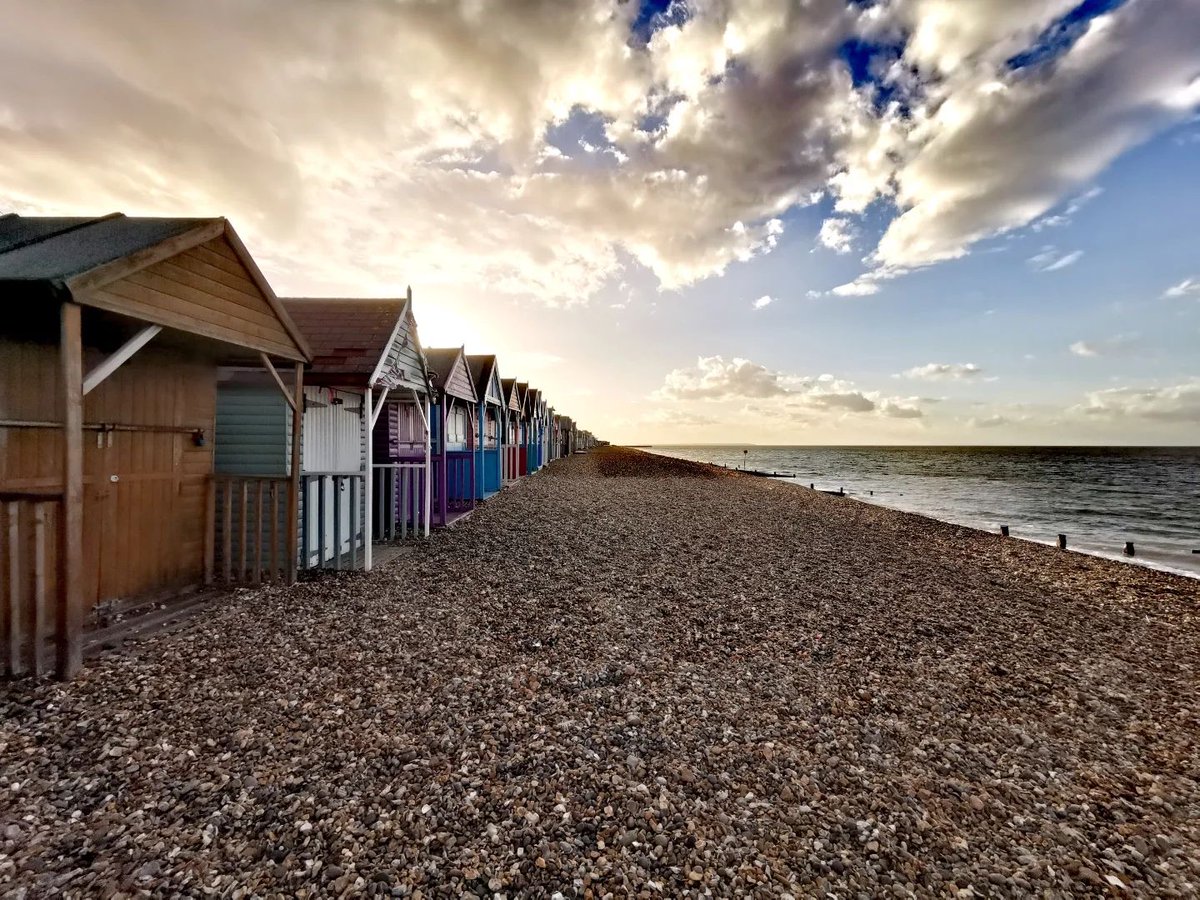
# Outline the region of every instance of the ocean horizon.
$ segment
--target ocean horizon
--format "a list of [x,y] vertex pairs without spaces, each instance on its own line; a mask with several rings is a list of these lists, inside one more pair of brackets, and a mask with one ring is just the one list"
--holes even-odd
[[[778,481],[829,491],[844,490],[847,497],[994,533],[1007,525],[1013,538],[1055,545],[1059,534],[1066,534],[1068,549],[1200,578],[1200,527],[1200,446],[988,445],[764,445],[729,443],[725,444],[645,444],[642,449],[680,458],[783,475]],[[1126,542],[1133,542],[1134,557],[1124,555]]]

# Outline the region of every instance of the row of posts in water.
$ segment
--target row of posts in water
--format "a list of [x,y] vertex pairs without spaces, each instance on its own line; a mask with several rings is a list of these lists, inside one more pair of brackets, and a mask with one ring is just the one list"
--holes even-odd
[[[1126,541],[1124,544],[1123,554],[1128,557],[1136,557],[1136,552],[1134,541]],[[1057,545],[1059,549],[1067,550],[1067,535],[1060,532],[1057,536]],[[1000,526],[1000,534],[1004,537],[1010,537],[1010,528],[1007,524]],[[844,488],[839,488],[838,492],[830,491],[823,491],[826,493],[837,496],[845,496]],[[1192,554],[1200,554],[1200,549],[1193,549]],[[810,489],[815,490],[815,483],[810,483]],[[868,493],[873,496],[873,489]]]
[[[1133,558],[1136,554],[1134,541],[1126,541],[1124,544],[1123,555]],[[1059,549],[1067,550],[1067,534],[1059,533],[1057,536],[1057,545]],[[1008,525],[1001,525],[1000,532],[1003,537],[1010,537],[1010,529]]]

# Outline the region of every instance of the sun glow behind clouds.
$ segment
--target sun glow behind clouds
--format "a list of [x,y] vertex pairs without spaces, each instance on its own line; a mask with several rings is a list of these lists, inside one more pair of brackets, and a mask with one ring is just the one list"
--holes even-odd
[[[144,0],[39,4],[0,0],[0,77],[7,88],[0,117],[0,199],[22,212],[229,215],[281,294],[392,295],[412,283],[424,343],[501,353],[505,375],[528,376],[551,355],[570,362],[545,367],[539,377],[566,385],[586,377],[644,397],[672,367],[647,361],[666,347],[688,357],[767,359],[757,347],[801,309],[833,303],[875,318],[921,270],[969,255],[978,240],[1046,230],[1011,261],[1027,278],[1065,286],[1105,260],[1067,227],[1097,194],[1094,178],[1129,147],[1193,114],[1200,82],[1200,4],[1099,0],[878,0],[874,2],[759,0],[625,3],[609,0],[327,2],[323,0],[185,0],[152,6]],[[876,389],[925,359],[982,358],[952,343],[888,362],[874,376],[789,409],[806,420],[853,417],[855,404],[905,427],[936,418],[926,407]],[[706,310],[707,325],[685,318],[722,273],[729,311]],[[1191,268],[1171,271],[1154,290],[1176,300],[1195,296]],[[823,280],[767,281],[784,246],[792,273],[819,267]],[[1071,360],[1064,348],[1082,335],[1108,336],[1119,329],[1073,332],[1038,352]],[[611,345],[642,360],[640,367],[611,364]],[[809,366],[777,356],[782,371],[809,371]],[[942,383],[981,386],[989,379],[964,377]],[[929,303],[953,306],[956,296],[935,294]],[[1052,239],[1054,253],[1030,263]],[[1182,314],[1194,304],[1163,304]]]

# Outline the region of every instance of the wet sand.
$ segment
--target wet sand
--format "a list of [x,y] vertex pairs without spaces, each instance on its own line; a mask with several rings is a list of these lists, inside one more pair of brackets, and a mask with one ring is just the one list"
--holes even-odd
[[511,896],[916,896],[1128,893],[1188,897],[1200,887],[1200,703],[1197,581],[979,532],[692,463],[615,448],[556,462],[379,571],[239,594],[205,612],[188,629],[94,661],[76,683],[0,686],[0,885],[38,897],[55,889],[77,894]]

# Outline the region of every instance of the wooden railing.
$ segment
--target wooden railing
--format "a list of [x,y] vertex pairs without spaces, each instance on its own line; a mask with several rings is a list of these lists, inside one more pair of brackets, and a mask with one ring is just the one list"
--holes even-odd
[[288,546],[289,518],[296,511],[289,510],[288,491],[290,480],[287,476],[255,476],[218,474],[213,476],[209,500],[210,538],[206,549],[205,572],[206,582],[222,581],[226,583],[259,583],[265,581],[287,580],[297,547]]
[[425,464],[423,460],[380,464],[373,465],[374,519],[374,537],[380,540],[391,540],[423,535],[427,530],[425,491]]
[[365,475],[361,472],[302,472],[300,493],[302,509],[300,568],[358,569],[361,550],[365,550],[365,534],[362,504],[365,493]]
[[3,546],[0,550],[0,598],[0,635],[4,674],[10,677],[47,674],[51,671],[52,643],[59,627],[58,592],[60,588],[59,557],[61,496],[56,493],[2,492],[0,496],[0,532],[3,536]]

